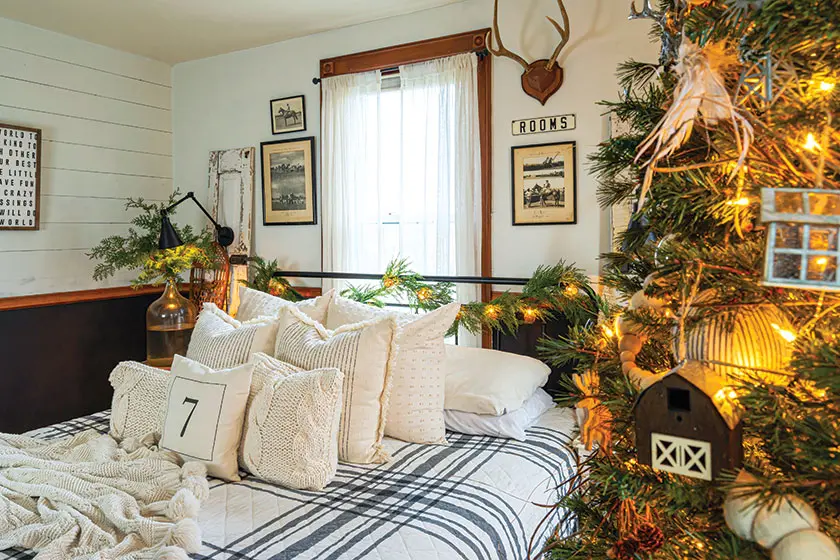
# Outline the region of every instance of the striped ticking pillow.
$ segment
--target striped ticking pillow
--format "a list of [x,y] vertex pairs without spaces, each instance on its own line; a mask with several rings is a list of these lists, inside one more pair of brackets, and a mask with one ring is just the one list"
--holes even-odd
[[394,340],[396,321],[390,316],[340,327],[333,332],[294,308],[284,308],[278,316],[279,323],[274,354],[276,358],[307,370],[334,368],[344,373],[343,396],[338,448],[340,461],[351,463],[383,463],[391,459],[382,447],[391,383],[391,364],[396,355]]
[[272,352],[277,329],[277,319],[263,317],[242,323],[231,317],[212,303],[205,303],[194,329],[187,352],[186,357],[213,369],[225,369],[234,367],[248,362],[250,357],[257,352]]

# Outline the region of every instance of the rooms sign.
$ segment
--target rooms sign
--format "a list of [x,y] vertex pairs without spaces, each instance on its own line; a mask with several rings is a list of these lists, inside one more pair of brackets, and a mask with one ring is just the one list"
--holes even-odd
[[512,134],[515,136],[564,131],[576,129],[576,115],[571,114],[563,115],[545,117],[513,121],[512,126]]

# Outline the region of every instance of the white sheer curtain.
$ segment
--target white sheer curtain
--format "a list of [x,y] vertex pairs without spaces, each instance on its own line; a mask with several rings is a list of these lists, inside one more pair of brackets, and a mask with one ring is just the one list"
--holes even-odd
[[[369,193],[378,188],[379,165],[379,101],[381,74],[377,72],[345,75],[322,80],[322,233],[323,269],[331,272],[356,271],[355,264],[361,261],[370,241],[363,239],[363,221],[370,213]],[[323,288],[339,287],[338,283],[324,279]]]
[[[322,120],[324,270],[380,273],[397,254],[410,259],[414,269],[422,274],[475,275],[480,274],[481,188],[477,74],[477,61],[474,53],[399,67],[399,87],[387,87],[392,78],[383,78],[377,72],[324,79]],[[458,299],[472,302],[480,297],[477,286],[460,286]]]

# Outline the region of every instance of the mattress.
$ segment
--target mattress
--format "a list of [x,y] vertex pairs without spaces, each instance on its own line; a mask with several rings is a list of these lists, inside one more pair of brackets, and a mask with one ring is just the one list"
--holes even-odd
[[[568,409],[553,409],[542,416],[523,441],[448,433],[449,446],[425,446],[386,439],[385,444],[394,461],[383,465],[340,465],[335,480],[322,492],[298,491],[275,486],[246,475],[241,482],[233,483],[211,480],[210,499],[203,504],[200,521],[204,543],[202,552],[191,556],[198,560],[457,560],[526,560],[530,544],[536,550],[557,526],[565,511],[549,509],[564,492],[563,483],[575,472],[576,464],[570,440],[575,419]],[[89,429],[108,432],[108,412],[102,413],[37,430],[29,435],[50,439]],[[0,551],[0,559],[35,557],[32,553],[14,550]],[[572,532],[571,522],[567,522],[560,533]]]

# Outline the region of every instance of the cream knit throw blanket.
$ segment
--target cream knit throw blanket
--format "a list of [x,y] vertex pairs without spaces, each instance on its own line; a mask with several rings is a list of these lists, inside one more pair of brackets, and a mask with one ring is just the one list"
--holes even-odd
[[90,430],[61,440],[45,441],[24,436],[0,434],[0,549],[19,547],[38,551],[37,560],[97,559],[103,560],[187,560],[187,552],[197,552],[201,545],[200,531],[196,520],[201,501],[207,498],[209,492],[204,465],[189,462],[182,467],[180,459],[173,453],[156,449],[152,436],[143,440],[127,439],[119,444],[109,436]]

